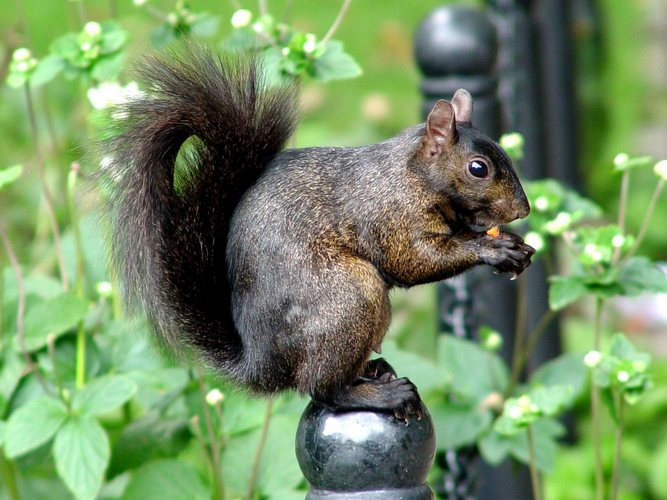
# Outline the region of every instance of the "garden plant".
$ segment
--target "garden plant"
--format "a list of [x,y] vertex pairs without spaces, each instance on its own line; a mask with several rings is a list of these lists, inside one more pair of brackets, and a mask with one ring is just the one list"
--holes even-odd
[[[46,51],[33,50],[28,36],[8,49],[1,118],[18,124],[3,139],[23,146],[17,163],[0,166],[0,498],[303,498],[307,487],[294,457],[294,432],[307,400],[291,394],[267,401],[248,396],[190,359],[173,360],[153,343],[145,319],[124,314],[119,288],[105,256],[110,229],[98,210],[105,193],[94,183],[108,160],[95,157],[95,141],[103,137],[111,121],[124,119],[113,112],[113,104],[142,91],[132,80],[131,62],[141,51],[158,50],[187,37],[199,39],[224,51],[261,51],[269,79],[302,79],[305,96],[316,102],[323,83],[359,77],[363,69],[337,37],[341,23],[356,23],[348,14],[351,0],[343,0],[320,36],[291,23],[299,2],[281,2],[282,10],[270,11],[265,0],[251,6],[232,1],[225,15],[196,9],[197,2],[137,0],[127,10],[111,0],[91,8],[86,1],[63,1],[76,12],[78,28],[54,33]],[[566,498],[571,486],[557,483],[567,472],[562,456],[583,462],[580,489],[597,498],[639,498],[644,494],[667,498],[667,482],[652,472],[667,468],[667,444],[641,468],[645,436],[634,431],[667,409],[666,391],[655,383],[651,356],[611,322],[615,298],[667,292],[667,276],[643,250],[667,176],[667,160],[621,154],[608,161],[608,176],[617,176],[620,189],[615,212],[550,179],[523,182],[533,210],[520,229],[541,258],[549,276],[549,307],[533,332],[498,332],[482,327],[479,342],[446,335],[431,336],[425,349],[409,349],[405,337],[421,322],[436,321],[432,306],[412,314],[385,345],[383,355],[415,382],[435,421],[439,451],[476,445],[483,459],[494,465],[508,458],[529,466],[534,498]],[[523,378],[529,354],[551,321],[572,307],[592,320],[571,323],[580,338],[577,345]],[[560,418],[570,410],[581,416],[579,442],[569,447],[560,442],[565,430]],[[520,167],[523,139],[519,134],[506,134],[500,141]],[[510,366],[497,354],[504,336],[514,335],[515,353]],[[653,176],[653,194],[644,201],[632,185],[637,174],[646,185],[647,172]],[[628,207],[642,206],[641,224],[634,228],[628,218]],[[64,97],[77,106],[69,113],[53,103]],[[140,46],[136,25],[153,27]],[[382,99],[374,100],[371,113],[382,114]],[[523,276],[517,282],[519,297],[525,293]],[[434,296],[432,287],[417,298]],[[64,134],[61,129],[76,129],[77,135]],[[411,299],[399,295],[396,306]],[[26,141],[17,130],[28,130]]]

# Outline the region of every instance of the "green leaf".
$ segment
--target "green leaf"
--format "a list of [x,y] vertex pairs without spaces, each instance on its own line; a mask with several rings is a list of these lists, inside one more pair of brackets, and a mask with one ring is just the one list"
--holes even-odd
[[67,416],[67,409],[61,401],[48,396],[42,396],[31,400],[13,412],[7,422],[6,433],[5,452],[8,458],[14,458],[35,449],[49,441],[61,427]]
[[24,168],[20,165],[17,164],[12,166],[0,169],[0,190],[5,186],[10,184],[17,180],[21,175]]
[[23,371],[25,367],[25,361],[23,357],[18,354],[12,346],[3,347],[3,352],[0,353],[0,415],[5,415],[5,405],[11,398],[23,375]]
[[[536,457],[536,463],[538,468],[541,472],[548,473],[553,469],[556,455],[558,451],[558,438],[564,434],[564,427],[556,420],[549,418],[542,418],[531,424],[534,438],[534,446]],[[510,444],[510,454],[525,464],[529,463],[528,441],[526,432],[521,432],[509,438]]]
[[623,289],[623,294],[629,296],[636,296],[645,293],[663,293],[667,292],[667,275],[646,257],[632,257],[622,263],[618,280]]
[[[273,415],[270,423],[266,446],[259,467],[257,484],[259,492],[269,495],[273,490],[283,490],[297,487],[303,479],[302,475],[295,457],[294,442],[294,437],[298,423],[299,415]],[[223,481],[233,496],[245,496],[247,488],[247,480],[250,474],[260,436],[260,428],[251,432],[238,435],[228,441],[222,461]]]
[[154,412],[132,422],[124,428],[122,433],[114,445],[109,470],[109,475],[114,476],[128,470],[137,468],[153,459],[170,457],[178,455],[187,445],[190,441],[191,435],[189,428],[189,421],[185,418],[172,420]]
[[539,409],[541,413],[547,416],[558,416],[564,409],[572,404],[574,400],[574,390],[572,386],[568,385],[554,385],[547,387],[539,387],[530,391],[529,396],[531,400]]
[[219,17],[217,16],[206,13],[199,13],[196,17],[191,26],[192,34],[199,37],[209,37],[213,36],[217,33],[219,26]]
[[20,72],[22,73],[16,72],[10,72],[7,77],[6,82],[10,87],[17,89],[23,87],[28,80],[27,74]]
[[458,338],[451,335],[443,335],[438,339],[439,345],[439,351],[438,362],[449,375],[449,383],[453,391],[467,402],[474,403],[479,403],[483,400],[492,392],[503,392],[508,380],[507,368],[497,354],[486,351],[474,342]]
[[31,351],[39,349],[47,345],[49,335],[59,336],[77,325],[85,316],[88,311],[89,305],[87,301],[70,292],[66,292],[37,304],[27,312],[25,320],[25,339],[27,349]]
[[123,494],[123,500],[160,500],[207,499],[211,498],[211,493],[192,464],[173,459],[165,459],[151,462],[135,471]]
[[490,430],[480,439],[478,443],[481,455],[485,461],[492,465],[499,465],[507,456],[511,448],[511,440],[506,436],[500,434],[494,430]]
[[137,389],[136,384],[124,376],[118,375],[109,375],[94,379],[90,382],[81,390],[75,393],[73,399],[73,407],[86,414],[93,415],[100,415],[114,410],[119,407],[131,398],[136,393]]
[[111,55],[102,57],[94,66],[91,73],[92,78],[99,82],[103,81],[114,80],[119,74],[123,64],[124,52],[118,52]]
[[436,441],[439,449],[454,449],[474,443],[480,434],[489,428],[492,420],[491,410],[483,410],[479,406],[469,407],[459,407],[451,405],[439,405],[434,407],[431,413],[434,423],[437,437]]
[[100,53],[106,55],[120,50],[126,43],[129,37],[128,32],[122,29],[114,22],[106,22],[102,24],[103,33],[101,37],[100,46]]
[[65,64],[64,60],[59,55],[52,54],[45,57],[39,61],[37,66],[30,77],[30,83],[32,87],[38,87],[47,83],[54,79],[64,68]]
[[72,33],[66,33],[52,42],[50,46],[50,51],[54,54],[68,61],[78,56],[80,52],[80,48],[78,44],[77,37],[79,35]]
[[552,310],[557,311],[561,310],[578,300],[587,293],[587,289],[581,278],[577,276],[553,276],[550,278],[549,295],[549,306]]
[[435,391],[442,392],[448,384],[449,378],[447,371],[433,361],[412,352],[399,348],[395,342],[391,341],[386,341],[382,347],[383,355],[390,363],[401,377],[408,377],[419,389],[422,395]]
[[548,387],[560,385],[570,386],[574,389],[573,398],[580,394],[585,385],[587,372],[586,367],[583,362],[583,355],[575,353],[567,353],[559,356],[541,365],[532,375],[530,379],[530,383],[531,387],[547,386]]
[[78,499],[93,499],[100,490],[110,455],[110,449],[107,434],[95,418],[83,415],[78,415],[67,420],[64,426],[57,432],[53,448],[57,472],[68,488]]
[[331,40],[326,45],[326,49],[323,54],[314,61],[313,66],[313,77],[317,80],[324,82],[339,79],[344,79],[357,77],[362,74],[362,69],[352,57],[344,51],[341,41]]

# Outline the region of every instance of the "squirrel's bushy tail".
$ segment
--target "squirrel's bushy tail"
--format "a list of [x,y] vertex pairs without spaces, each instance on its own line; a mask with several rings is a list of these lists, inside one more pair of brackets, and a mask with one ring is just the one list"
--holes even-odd
[[195,347],[215,364],[231,372],[243,349],[231,319],[225,256],[230,218],[243,193],[256,181],[268,163],[284,146],[295,128],[297,103],[294,85],[270,87],[264,82],[256,58],[219,59],[203,48],[187,45],[175,51],[145,59],[138,73],[148,89],[141,96],[127,101],[114,112],[117,133],[104,144],[109,185],[108,200],[113,227],[113,262],[120,275],[126,297],[144,308],[159,336],[172,347],[185,343]]

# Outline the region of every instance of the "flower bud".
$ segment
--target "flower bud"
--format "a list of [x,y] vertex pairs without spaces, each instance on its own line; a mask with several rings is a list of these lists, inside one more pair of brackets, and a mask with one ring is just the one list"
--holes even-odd
[[658,162],[657,162],[654,167],[654,173],[659,176],[662,180],[667,180],[667,160],[662,160]]
[[209,405],[214,406],[221,404],[224,400],[224,394],[220,390],[216,388],[217,389],[213,389],[206,394],[206,400]]
[[232,27],[237,29],[245,27],[249,25],[252,19],[252,12],[246,9],[237,9],[233,14],[231,18],[231,23]]
[[620,153],[615,156],[615,157],[613,161],[615,166],[619,167],[623,165],[629,161],[630,159],[629,155],[625,153]]
[[590,368],[594,368],[600,364],[602,357],[601,353],[596,350],[590,350],[584,357],[584,364]]
[[92,21],[88,22],[84,25],[83,32],[87,35],[92,38],[96,38],[100,36],[102,32],[101,25],[96,22]]
[[626,371],[624,370],[617,372],[617,378],[619,382],[623,383],[627,382],[630,378],[630,374]]
[[31,52],[28,48],[22,47],[23,48],[19,48],[14,51],[12,57],[13,61],[17,62],[28,61],[30,60],[32,56]]

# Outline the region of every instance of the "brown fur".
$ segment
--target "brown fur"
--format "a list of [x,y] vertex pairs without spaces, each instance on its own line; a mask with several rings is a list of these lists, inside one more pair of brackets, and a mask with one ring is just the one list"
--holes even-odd
[[[268,89],[260,80],[254,61],[216,61],[208,52],[190,47],[165,59],[152,59],[144,73],[151,82],[151,95],[124,106],[128,118],[107,148],[113,159],[110,212],[116,224],[114,253],[128,291],[146,308],[158,334],[172,345],[189,344],[222,373],[262,394],[293,388],[337,409],[364,408],[391,411],[403,418],[422,413],[416,389],[407,379],[399,379],[385,360],[367,361],[378,350],[390,324],[389,290],[395,286],[409,286],[445,279],[484,262],[503,272],[519,273],[529,264],[533,250],[511,232],[496,240],[483,231],[490,225],[506,223],[526,215],[530,209],[506,153],[467,122],[456,121],[457,113],[469,120],[473,107],[468,93],[460,90],[451,103],[439,100],[424,125],[416,126],[385,142],[357,148],[312,148],[279,152],[295,125],[294,88]],[[192,135],[199,138],[191,159],[180,169],[179,188],[174,187],[174,163],[181,144]]]

